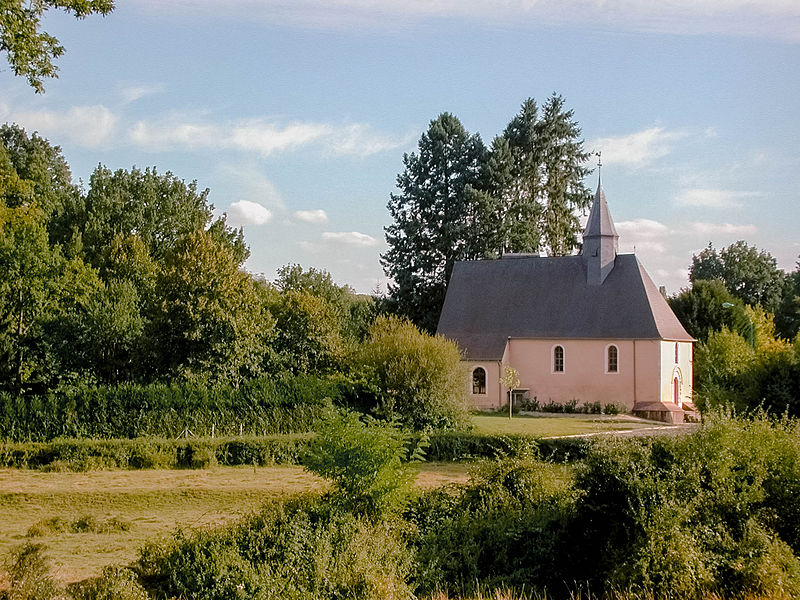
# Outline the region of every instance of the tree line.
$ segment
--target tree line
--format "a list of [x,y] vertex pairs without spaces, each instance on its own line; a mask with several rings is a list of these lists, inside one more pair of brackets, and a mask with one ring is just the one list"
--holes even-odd
[[776,414],[800,415],[800,266],[800,261],[793,272],[787,273],[777,267],[777,262],[769,253],[740,241],[718,250],[711,245],[693,257],[690,272],[691,287],[670,298],[670,305],[689,333],[697,339],[694,362],[695,396],[703,410],[717,406],[731,406],[740,411],[767,410]]
[[59,148],[15,125],[3,125],[0,129],[0,260],[4,276],[0,282],[0,388],[17,393],[49,389],[80,380],[99,384],[170,379],[234,384],[263,372],[331,370],[343,358],[347,346],[363,337],[375,314],[374,300],[334,283],[328,273],[287,264],[273,283],[250,275],[241,267],[250,253],[241,230],[228,225],[224,216],[215,219],[207,191],[154,168],[113,171],[99,164],[84,188],[72,183],[70,170]]
[[[0,126],[0,333],[0,408],[4,431],[47,422],[53,431],[92,431],[98,414],[122,422],[139,411],[140,400],[163,394],[163,385],[170,385],[170,405],[160,407],[188,425],[194,421],[187,407],[211,407],[220,393],[234,398],[250,383],[262,387],[272,381],[286,381],[290,389],[311,389],[306,395],[326,397],[388,419],[398,418],[413,428],[455,426],[466,421],[459,351],[452,342],[422,333],[412,324],[386,313],[384,303],[334,282],[327,272],[290,263],[279,270],[273,282],[249,273],[242,267],[250,252],[241,230],[230,226],[224,216],[215,218],[208,191],[155,168],[111,170],[99,164],[84,187],[75,184],[59,147],[15,125]],[[206,419],[209,426],[236,415],[213,413]],[[291,410],[304,402],[280,401]]]

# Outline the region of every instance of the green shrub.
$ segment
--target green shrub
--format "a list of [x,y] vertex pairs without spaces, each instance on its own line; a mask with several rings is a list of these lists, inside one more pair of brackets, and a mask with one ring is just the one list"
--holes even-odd
[[136,567],[146,587],[157,597],[176,597],[199,599],[237,598],[331,600],[342,598],[357,600],[405,600],[413,597],[407,581],[411,571],[411,555],[403,542],[401,532],[392,522],[364,520],[347,513],[334,510],[314,498],[300,498],[284,503],[270,503],[260,513],[236,525],[212,532],[178,533],[170,540],[144,547]]
[[239,465],[249,465],[298,464],[313,434],[296,434],[260,437],[211,438],[197,438],[186,440],[171,440],[148,438],[128,439],[65,439],[46,442],[0,442],[0,467],[39,469],[53,471],[86,471],[96,469],[200,468],[205,468],[217,464],[230,466]]
[[432,461],[445,461],[468,460],[478,458],[496,459],[517,456],[534,450],[538,444],[537,440],[530,436],[520,435],[500,435],[484,434],[467,431],[437,431],[430,435],[429,444],[426,450],[426,459]]
[[226,386],[208,387],[191,383],[155,384],[145,385],[127,383],[116,386],[87,387],[79,386],[43,396],[15,396],[0,392],[0,439],[44,441],[59,438],[124,438],[153,437],[176,438],[189,431],[196,435],[225,437],[240,434],[257,435],[312,432],[326,406],[342,400],[341,382],[336,378],[325,378],[302,374],[296,375],[282,374],[274,376],[264,376],[247,381],[237,388]]
[[71,585],[69,589],[69,595],[76,600],[149,600],[149,596],[139,582],[136,574],[130,568],[114,567],[106,567],[99,578]]
[[657,597],[699,597],[718,591],[726,595],[743,592],[778,596],[793,595],[800,591],[800,574],[797,556],[797,500],[786,497],[800,489],[800,449],[796,424],[786,421],[776,422],[762,416],[744,421],[716,413],[695,435],[672,439],[604,440],[592,445],[575,483],[582,492],[577,507],[573,538],[569,544],[576,550],[570,561],[580,575],[590,581],[594,590],[610,584],[617,588],[652,592]]
[[378,421],[352,412],[339,415],[333,415],[323,423],[303,460],[305,467],[311,472],[331,480],[334,486],[332,499],[349,511],[374,515],[398,509],[405,501],[414,476],[406,462],[419,457],[414,452],[411,436],[393,424]]
[[419,567],[417,576],[418,592],[429,593],[437,589],[449,589],[468,594],[481,587],[508,586],[527,589],[560,583],[559,578],[564,572],[565,528],[570,521],[574,505],[574,495],[568,483],[554,480],[547,465],[528,457],[486,463],[474,476],[469,486],[460,490],[437,490],[426,494],[409,507],[406,515],[420,530],[417,555]]
[[355,370],[362,374],[366,383],[361,390],[361,405],[369,408],[378,416],[388,420],[399,419],[409,428],[420,430],[430,427],[435,429],[465,427],[469,422],[464,371],[459,350],[454,343],[440,336],[431,336],[422,332],[411,323],[392,316],[377,318],[370,328],[368,336],[360,346],[355,357]]

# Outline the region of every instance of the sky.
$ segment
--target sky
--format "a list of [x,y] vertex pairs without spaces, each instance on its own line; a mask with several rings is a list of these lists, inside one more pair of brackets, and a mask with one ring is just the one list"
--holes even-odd
[[[794,270],[800,250],[800,2],[790,0],[403,0],[119,0],[113,14],[79,20],[52,10],[42,24],[67,50],[58,61],[59,79],[45,81],[46,93],[37,94],[0,61],[0,121],[15,122],[60,146],[76,181],[86,182],[99,163],[112,169],[153,166],[210,190],[210,200],[232,225],[242,226],[252,253],[245,268],[272,280],[281,266],[292,263],[329,271],[337,282],[367,293],[388,287],[379,257],[386,249],[383,229],[392,221],[386,208],[405,154],[415,151],[420,136],[441,112],[451,112],[489,145],[529,97],[543,103],[553,92],[562,95],[581,127],[586,150],[602,152],[602,184],[620,236],[620,252],[635,252],[656,283],[673,293],[688,285],[687,272],[693,255],[711,243],[719,249],[741,239],[773,254],[781,268]],[[598,180],[595,172],[586,181],[593,190]]]

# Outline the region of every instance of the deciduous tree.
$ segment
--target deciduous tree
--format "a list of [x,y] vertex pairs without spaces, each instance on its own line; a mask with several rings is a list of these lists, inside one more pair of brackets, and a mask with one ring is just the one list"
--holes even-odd
[[6,52],[8,61],[15,75],[27,78],[29,84],[39,93],[44,92],[43,79],[57,77],[58,68],[52,61],[64,53],[64,49],[55,37],[41,30],[41,20],[46,10],[59,9],[72,14],[77,18],[81,19],[93,14],[105,15],[111,12],[114,6],[114,0],[0,0],[0,51]]
[[750,246],[743,241],[739,241],[718,252],[711,244],[692,259],[692,264],[689,269],[690,281],[719,279],[724,283],[729,292],[747,304],[761,306],[771,312],[775,312],[780,302],[786,273],[778,269],[776,260],[767,252]]
[[206,383],[224,382],[237,384],[243,379],[259,372],[267,341],[272,329],[272,321],[261,303],[251,276],[240,269],[231,250],[220,244],[206,231],[198,230],[181,239],[166,255],[163,269],[158,276],[156,286],[157,304],[149,328],[153,343],[153,363],[161,365],[161,373]]

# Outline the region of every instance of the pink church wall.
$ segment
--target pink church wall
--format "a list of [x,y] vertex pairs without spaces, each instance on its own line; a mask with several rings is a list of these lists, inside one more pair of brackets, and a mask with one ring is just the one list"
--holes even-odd
[[[464,361],[468,366],[468,390],[469,400],[472,407],[485,410],[490,409],[494,409],[502,406],[505,402],[498,402],[498,398],[505,395],[505,392],[501,390],[499,380],[501,376],[501,363],[497,361]],[[486,394],[473,394],[472,375],[474,370],[480,367],[486,371]]]
[[[468,361],[470,377],[469,382],[470,399],[476,408],[499,408],[507,403],[506,391],[499,383],[502,365],[509,365],[517,369],[521,383],[518,389],[528,389],[531,398],[536,397],[541,405],[551,401],[562,403],[575,399],[581,404],[589,402],[616,403],[632,409],[635,402],[658,402],[662,393],[662,352],[660,340],[549,340],[513,339],[508,342],[502,363],[490,361]],[[487,372],[487,393],[483,395],[472,394],[471,373],[476,366],[482,366]],[[607,372],[607,350],[612,343],[618,350],[618,372],[612,373]],[[564,349],[564,372],[553,372],[553,348],[560,344]]]

